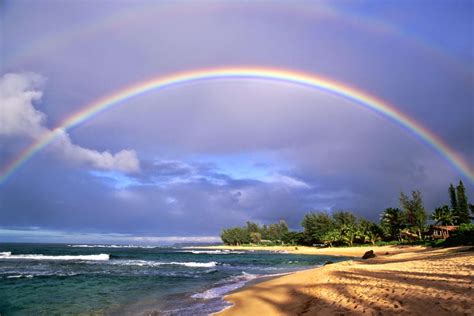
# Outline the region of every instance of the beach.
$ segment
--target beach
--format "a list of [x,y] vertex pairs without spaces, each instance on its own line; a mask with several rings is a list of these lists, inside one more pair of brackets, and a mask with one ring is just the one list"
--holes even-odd
[[243,251],[267,251],[279,253],[304,254],[307,255],[325,255],[334,256],[355,257],[360,258],[367,250],[373,250],[379,254],[392,254],[419,252],[426,251],[427,247],[419,246],[402,245],[400,246],[369,246],[359,247],[361,246],[353,247],[326,247],[322,248],[305,246],[234,246],[220,245],[218,246],[199,247],[203,249],[216,250]]
[[[386,315],[474,315],[474,251],[468,247],[434,249],[421,247],[407,247],[385,246],[369,248],[364,247],[311,249],[304,247],[285,247],[272,250],[320,254],[335,254],[347,256],[358,256],[371,249],[375,251],[376,257],[368,260],[357,259],[331,264],[321,267],[297,272],[260,283],[250,285],[224,298],[234,305],[222,311],[216,315]],[[267,250],[273,247],[263,247]]]

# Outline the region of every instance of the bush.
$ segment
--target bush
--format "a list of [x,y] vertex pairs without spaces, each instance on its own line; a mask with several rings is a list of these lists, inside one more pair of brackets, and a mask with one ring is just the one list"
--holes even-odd
[[474,245],[474,224],[462,224],[454,234],[443,243],[443,246],[451,246],[470,245]]

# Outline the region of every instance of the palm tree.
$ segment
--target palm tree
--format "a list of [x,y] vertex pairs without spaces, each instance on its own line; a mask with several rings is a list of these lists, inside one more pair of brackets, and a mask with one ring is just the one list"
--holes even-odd
[[351,248],[353,245],[353,243],[358,234],[358,230],[356,225],[352,224],[346,224],[339,228],[339,230],[342,240],[348,244]]
[[381,215],[381,225],[382,227],[390,237],[391,239],[395,239],[400,240],[400,232],[404,225],[403,214],[401,210],[397,208],[387,208]]
[[324,243],[329,244],[330,247],[332,247],[334,243],[339,242],[341,239],[342,238],[340,233],[338,229],[332,229],[324,234],[322,237],[322,239]]
[[363,219],[362,219],[359,224],[359,230],[358,234],[360,238],[362,238],[363,242],[369,241],[373,246],[380,237],[382,235],[382,231],[380,227],[376,224]]
[[430,218],[434,220],[436,224],[445,225],[443,226],[453,225],[453,224],[455,220],[455,216],[452,211],[446,204],[441,207],[436,208]]

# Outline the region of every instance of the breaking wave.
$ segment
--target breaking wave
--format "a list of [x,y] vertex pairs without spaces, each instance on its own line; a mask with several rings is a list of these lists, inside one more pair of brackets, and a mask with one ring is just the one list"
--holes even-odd
[[197,299],[206,299],[219,298],[232,291],[242,287],[249,281],[255,279],[260,276],[254,274],[250,274],[242,271],[242,274],[228,278],[218,283],[216,287],[211,288],[203,292],[194,294],[190,297]]
[[244,251],[240,251],[222,250],[187,250],[181,252],[186,252],[196,254],[241,254],[245,253]]
[[199,268],[209,268],[217,266],[219,263],[214,261],[208,262],[162,262],[156,261],[134,260],[114,260],[110,262],[111,264],[129,266],[135,266],[156,267],[166,265],[175,265],[188,267]]
[[0,260],[8,259],[25,260],[71,260],[94,261],[106,261],[110,259],[110,254],[83,255],[60,255],[56,256],[52,255],[34,254],[24,254],[12,255],[11,252],[0,252]]
[[215,284],[216,286],[205,291],[193,295],[190,297],[197,299],[202,299],[207,300],[222,297],[228,293],[244,286],[248,282],[254,279],[265,277],[273,277],[280,276],[288,274],[288,273],[269,274],[263,275],[252,274],[243,272],[239,275],[230,277],[222,281]]
[[99,244],[95,245],[83,244],[70,244],[72,245],[68,245],[68,247],[79,248],[134,248],[153,249],[157,247],[155,246],[151,246],[131,245],[105,245]]
[[80,273],[53,273],[55,272],[49,273],[37,273],[31,272],[33,273],[25,274],[16,274],[4,276],[7,279],[15,279],[24,278],[43,277],[52,277],[50,276],[57,277],[68,277],[73,276],[80,275]]

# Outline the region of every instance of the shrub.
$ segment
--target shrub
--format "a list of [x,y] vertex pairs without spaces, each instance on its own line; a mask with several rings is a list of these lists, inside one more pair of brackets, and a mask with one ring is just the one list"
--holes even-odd
[[445,241],[442,246],[449,246],[470,245],[474,245],[474,224],[464,224],[460,225],[457,231],[455,231],[451,237],[445,240]]

